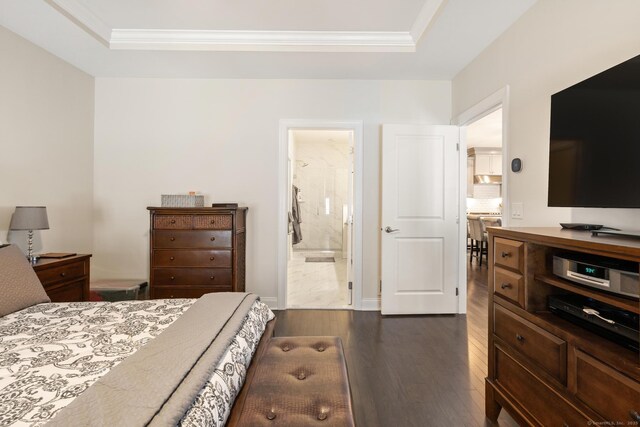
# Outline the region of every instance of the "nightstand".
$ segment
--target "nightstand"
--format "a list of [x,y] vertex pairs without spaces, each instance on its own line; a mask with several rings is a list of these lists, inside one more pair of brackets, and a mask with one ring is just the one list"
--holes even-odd
[[40,259],[33,267],[46,292],[53,302],[66,302],[89,301],[90,263],[91,254],[81,254],[59,259]]

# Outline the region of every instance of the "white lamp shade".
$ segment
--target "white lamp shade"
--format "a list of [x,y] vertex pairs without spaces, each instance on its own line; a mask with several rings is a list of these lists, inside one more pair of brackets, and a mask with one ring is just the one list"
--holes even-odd
[[46,209],[44,206],[17,206],[12,217],[9,229],[12,230],[42,230],[49,229],[48,219]]

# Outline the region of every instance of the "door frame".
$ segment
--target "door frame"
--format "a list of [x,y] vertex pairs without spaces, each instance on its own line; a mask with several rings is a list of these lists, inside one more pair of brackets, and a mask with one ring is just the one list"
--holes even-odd
[[502,108],[502,161],[503,165],[502,184],[502,226],[509,226],[510,208],[508,186],[510,165],[508,140],[509,96],[510,87],[507,85],[500,89],[466,110],[453,119],[451,123],[460,126],[460,208],[459,235],[460,239],[459,266],[459,313],[467,313],[467,269],[466,254],[467,246],[466,211],[467,179],[467,154],[466,127],[470,124],[501,108]]
[[290,192],[288,188],[288,147],[290,130],[353,130],[354,161],[353,210],[353,239],[352,244],[353,274],[353,285],[352,289],[353,309],[362,310],[362,229],[363,159],[363,121],[296,119],[281,119],[279,125],[278,181],[278,195],[277,280],[278,284],[277,305],[278,309],[283,310],[287,309],[287,276],[288,254],[288,197]]

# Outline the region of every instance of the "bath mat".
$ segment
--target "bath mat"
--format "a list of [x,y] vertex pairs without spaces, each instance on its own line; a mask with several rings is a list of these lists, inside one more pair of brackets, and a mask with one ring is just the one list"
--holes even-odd
[[307,262],[320,262],[335,263],[335,258],[333,257],[306,257],[305,260]]

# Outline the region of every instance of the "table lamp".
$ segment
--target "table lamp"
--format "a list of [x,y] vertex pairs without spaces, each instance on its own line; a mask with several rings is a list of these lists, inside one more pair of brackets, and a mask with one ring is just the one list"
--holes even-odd
[[37,257],[33,255],[33,230],[42,230],[49,229],[46,207],[42,206],[17,206],[11,220],[9,230],[28,230],[28,253],[27,257],[32,264],[37,261]]

